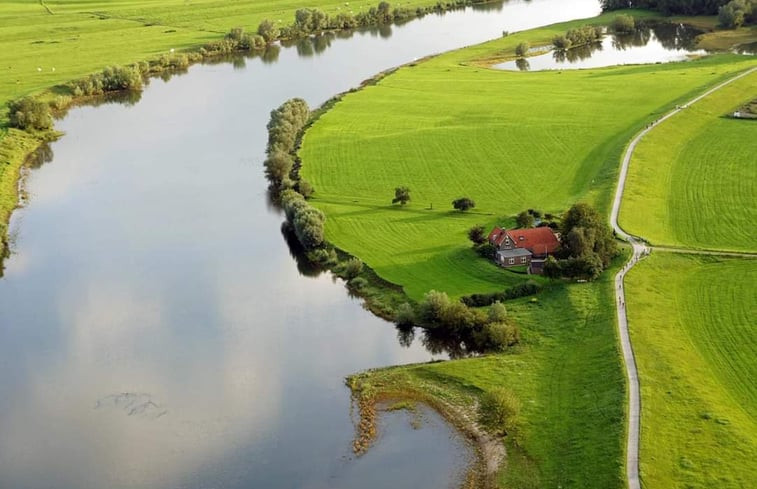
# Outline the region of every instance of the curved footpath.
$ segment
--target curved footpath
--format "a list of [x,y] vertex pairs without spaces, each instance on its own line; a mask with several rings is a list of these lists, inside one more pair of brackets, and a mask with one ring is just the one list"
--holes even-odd
[[[621,228],[618,222],[618,217],[630,161],[638,144],[643,137],[659,124],[691,105],[729,84],[756,71],[756,66],[717,85],[683,105],[671,111],[637,134],[628,146],[624,154],[610,218],[613,229],[618,236],[626,240],[632,245],[633,253],[629,261],[615,277],[618,328],[629,387],[629,398],[626,461],[627,480],[629,489],[640,489],[639,468],[640,404],[640,389],[637,369],[633,350],[629,334],[625,305],[624,282],[625,275],[638,261],[649,254],[651,249],[641,237],[630,235]],[[698,254],[753,256],[749,254],[742,254],[669,248],[665,251],[694,252]]]

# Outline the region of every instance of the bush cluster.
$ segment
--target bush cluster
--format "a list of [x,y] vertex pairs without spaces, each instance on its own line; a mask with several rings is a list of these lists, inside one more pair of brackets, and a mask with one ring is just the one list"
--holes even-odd
[[721,26],[728,28],[738,28],[745,24],[752,24],[757,23],[757,0],[732,0],[718,9],[718,16]]
[[258,33],[246,33],[242,27],[235,27],[228,32],[223,39],[212,41],[204,45],[199,51],[202,57],[220,55],[243,51],[262,50],[268,43],[264,37]]
[[504,350],[517,344],[520,339],[519,329],[507,316],[506,308],[501,303],[494,303],[488,311],[471,308],[462,302],[451,300],[446,293],[432,290],[424,295],[423,299],[414,307],[408,304],[401,305],[397,310],[395,317],[395,323],[402,328],[417,326],[436,336],[445,338],[452,343],[465,344],[468,350],[487,351]]
[[569,49],[572,47],[581,46],[601,40],[603,33],[602,28],[597,26],[586,25],[579,28],[571,29],[565,34],[556,36],[553,39],[553,44],[556,49]]
[[479,415],[482,423],[493,431],[505,434],[509,434],[515,429],[520,408],[520,403],[517,397],[507,388],[500,387],[488,392],[482,397],[479,409]]
[[543,289],[539,283],[532,280],[529,280],[512,287],[502,292],[498,292],[486,294],[474,294],[462,297],[461,301],[469,307],[480,307],[487,306],[499,302],[537,294]]
[[9,120],[12,127],[24,130],[47,130],[52,128],[53,122],[49,105],[30,97],[25,97],[21,99],[8,102]]
[[72,91],[75,96],[86,96],[101,95],[108,92],[127,90],[137,91],[142,89],[143,85],[143,74],[140,69],[140,65],[123,66],[107,67],[101,72],[96,73],[82,79],[75,81],[70,84]]
[[293,174],[296,162],[295,153],[298,140],[304,127],[308,121],[310,113],[307,103],[303,99],[295,98],[285,102],[279,107],[271,112],[271,117],[267,126],[269,137],[266,151],[268,156],[264,163],[266,175],[269,181],[272,190],[279,191],[292,188],[297,186],[301,196],[305,198],[309,197],[313,191],[312,187],[306,182],[296,182]]

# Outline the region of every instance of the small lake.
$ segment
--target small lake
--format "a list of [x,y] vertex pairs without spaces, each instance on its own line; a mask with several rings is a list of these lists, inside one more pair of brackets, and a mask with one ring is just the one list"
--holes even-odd
[[[495,68],[513,71],[534,71],[596,68],[620,65],[663,63],[689,60],[693,56],[707,55],[707,51],[694,49],[696,36],[702,32],[681,24],[659,24],[654,26],[637,29],[634,33],[624,34],[615,34],[604,36],[603,41],[565,50],[552,50],[550,46],[546,47],[547,52],[495,65]],[[540,48],[531,48],[538,52]]]
[[0,488],[24,489],[179,488],[454,488],[472,455],[465,442],[433,412],[426,412],[420,429],[410,429],[407,412],[383,416],[377,446],[358,460],[352,456],[353,415],[344,376],[367,368],[446,358],[419,338],[400,337],[393,326],[371,315],[328,275],[304,276],[281,234],[282,215],[269,204],[262,168],[269,112],[290,97],[304,97],[313,108],[380,71],[434,53],[498,37],[503,30],[514,31],[598,14],[598,0],[513,0],[348,35],[321,36],[228,62],[192,66],[185,75],[152,80],[142,94],[115,102],[76,108],[56,126],[67,134],[41,152],[25,183],[29,201],[12,216],[12,252],[0,281]]

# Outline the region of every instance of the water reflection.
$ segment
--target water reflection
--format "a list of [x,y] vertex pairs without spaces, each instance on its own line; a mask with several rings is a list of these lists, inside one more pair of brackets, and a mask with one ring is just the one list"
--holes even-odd
[[631,33],[607,35],[602,41],[564,50],[553,50],[547,53],[507,62],[494,66],[506,70],[533,71],[552,69],[568,69],[595,68],[615,65],[683,61],[694,55],[704,55],[705,51],[695,49],[697,36],[702,32],[687,25],[670,23],[657,23],[641,26]]

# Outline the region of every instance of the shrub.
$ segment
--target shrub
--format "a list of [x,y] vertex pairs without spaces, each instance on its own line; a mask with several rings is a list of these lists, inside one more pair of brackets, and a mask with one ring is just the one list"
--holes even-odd
[[73,97],[66,95],[58,95],[55,100],[50,103],[51,107],[57,110],[62,110],[67,108],[71,103]]
[[635,21],[633,17],[629,15],[625,14],[620,14],[614,18],[612,24],[612,28],[615,32],[622,33],[632,33],[635,29]]
[[415,312],[412,306],[408,303],[402,303],[397,309],[395,317],[395,322],[397,326],[402,327],[411,327],[415,325],[416,321],[416,317]]
[[521,57],[525,57],[530,49],[530,44],[527,42],[520,42],[516,47],[515,52],[516,56]]
[[325,248],[320,248],[308,252],[307,256],[310,261],[314,263],[323,267],[329,267],[334,265],[338,262],[338,258],[334,249],[332,248],[327,249]]
[[464,197],[453,200],[452,204],[454,208],[463,212],[475,207],[475,202],[471,199],[467,197]]
[[102,87],[104,91],[135,90],[140,90],[143,84],[142,77],[138,70],[133,67],[126,67],[119,66],[115,67],[106,67],[102,73]]
[[29,97],[25,97],[18,100],[8,102],[9,120],[11,126],[17,128],[24,130],[46,130],[52,128],[53,122],[49,105]]
[[264,39],[266,43],[270,43],[279,38],[280,32],[274,21],[268,19],[264,19],[259,25],[256,33]]
[[487,238],[484,227],[480,225],[472,227],[468,230],[468,238],[476,245],[480,245],[486,242]]
[[503,351],[517,344],[520,340],[519,328],[514,324],[503,321],[499,322],[493,322],[486,325],[484,329],[483,349],[488,350]]
[[498,301],[493,304],[492,305],[488,312],[488,317],[489,321],[493,323],[498,322],[504,322],[507,318],[507,310],[504,304]]
[[361,277],[356,277],[348,281],[347,286],[352,290],[361,290],[367,286],[368,282],[365,278]]
[[520,403],[516,396],[508,389],[504,388],[496,388],[493,390],[483,395],[480,404],[480,416],[483,424],[493,431],[505,434],[514,431],[520,409]]
[[347,280],[351,280],[358,276],[362,272],[363,268],[363,263],[360,259],[356,258],[352,258],[343,264],[343,274]]

